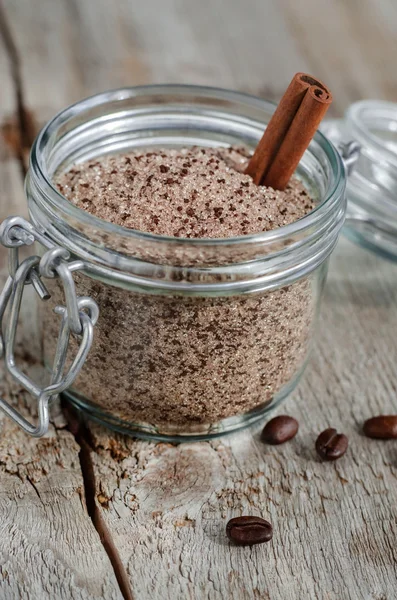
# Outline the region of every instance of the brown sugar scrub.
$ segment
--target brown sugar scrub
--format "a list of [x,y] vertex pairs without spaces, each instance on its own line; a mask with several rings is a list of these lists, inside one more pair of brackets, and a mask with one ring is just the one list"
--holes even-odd
[[293,222],[307,214],[313,207],[313,203],[302,183],[293,177],[285,192],[255,184],[250,176],[242,173],[248,162],[248,154],[244,148],[194,148],[174,149],[132,153],[127,155],[110,156],[79,165],[58,176],[56,181],[59,191],[75,205],[104,220],[139,231],[180,238],[226,238],[268,231]]
[[[79,274],[76,279],[78,295],[92,296],[99,306],[100,317],[95,329],[94,343],[83,370],[75,384],[74,391],[108,413],[130,423],[143,423],[158,427],[160,431],[192,431],[269,404],[301,371],[308,351],[317,296],[309,280],[304,279],[272,292],[213,297],[143,293],[112,286]],[[110,156],[79,164],[56,177],[56,184],[63,195],[78,206],[105,220],[146,232],[171,236],[225,238],[275,229],[301,218],[313,208],[313,201],[299,180],[293,178],[284,192],[254,184],[250,176],[243,173],[247,163],[247,152],[240,148],[193,148],[157,150]],[[45,331],[55,333],[45,336],[45,356],[52,356],[58,323],[51,310],[45,310]],[[61,288],[54,279],[53,302],[62,302]]]

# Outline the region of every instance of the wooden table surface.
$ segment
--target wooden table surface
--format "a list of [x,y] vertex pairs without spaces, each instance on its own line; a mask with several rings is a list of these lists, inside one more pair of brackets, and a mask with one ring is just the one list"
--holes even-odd
[[[397,444],[368,440],[359,433],[363,420],[374,414],[396,412],[397,318],[397,267],[341,239],[332,259],[313,356],[299,388],[280,409],[298,418],[302,426],[296,439],[281,447],[266,447],[258,441],[258,428],[208,443],[174,445],[148,443],[114,435],[95,425],[74,436],[61,412],[56,409],[48,436],[39,440],[30,439],[1,414],[0,418],[0,599],[85,599],[272,599],[383,600],[397,598]],[[397,3],[393,0],[174,0],[6,0],[1,4],[0,35],[0,217],[26,212],[23,185],[28,150],[37,129],[58,110],[83,97],[106,88],[156,82],[178,82],[217,85],[278,99],[295,71],[308,71],[325,80],[334,92],[333,115],[341,115],[349,103],[369,96],[397,101]],[[262,515],[274,524],[273,542],[251,548],[231,547],[224,536],[227,519],[242,514]],[[319,463],[314,450],[315,435],[329,425],[344,431],[350,438],[349,454],[334,464]],[[40,345],[32,333],[32,303],[23,314],[21,358],[31,363],[40,359]],[[3,377],[0,392],[27,415],[35,414],[27,394]],[[1,253],[3,282],[6,274],[5,253]]]

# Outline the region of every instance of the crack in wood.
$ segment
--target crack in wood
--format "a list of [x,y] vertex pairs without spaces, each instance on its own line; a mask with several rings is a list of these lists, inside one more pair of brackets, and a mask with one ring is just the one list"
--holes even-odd
[[69,430],[71,431],[80,447],[79,457],[81,470],[83,477],[85,499],[87,511],[98,534],[111,563],[117,581],[124,600],[134,600],[128,576],[110,532],[103,518],[100,510],[96,503],[97,489],[93,463],[91,458],[92,448],[90,441],[90,435],[88,430],[83,422],[78,420],[74,414],[64,406],[67,420],[69,424]]
[[41,496],[37,487],[33,481],[31,477],[27,476],[26,475],[26,480],[30,483],[41,502],[43,502]]
[[10,66],[10,70],[14,88],[15,98],[15,118],[9,120],[2,125],[1,129],[5,140],[12,149],[19,162],[22,177],[24,178],[28,168],[28,153],[36,136],[37,127],[32,112],[26,108],[21,71],[21,62],[16,44],[6,16],[2,2],[0,2],[0,36],[3,41],[6,53]]
[[[26,107],[22,77],[20,56],[2,4],[0,0],[0,37],[3,41],[10,67],[15,96],[15,116],[2,123],[0,129],[5,141],[19,162],[21,177],[25,178],[28,167],[28,154],[35,138],[37,129],[32,112]],[[80,447],[79,457],[81,470],[83,478],[84,490],[79,490],[80,501],[84,508],[84,497],[86,508],[94,527],[99,535],[100,541],[111,563],[119,588],[124,600],[134,600],[129,583],[129,579],[121,560],[117,549],[96,503],[96,487],[94,470],[91,458],[91,448],[88,442],[89,438],[88,431],[82,424],[76,424],[69,420],[70,429]],[[37,487],[30,477],[26,475],[26,479],[33,488],[39,499],[43,502]],[[19,472],[15,474],[23,480]]]
[[85,438],[85,427],[81,426],[79,433],[75,438],[81,449],[79,453],[80,463],[84,483],[86,502],[88,513],[99,535],[102,544],[108,556],[111,563],[124,600],[134,600],[129,582],[129,578],[112,537],[96,503],[96,486],[94,470],[91,455],[92,451]]

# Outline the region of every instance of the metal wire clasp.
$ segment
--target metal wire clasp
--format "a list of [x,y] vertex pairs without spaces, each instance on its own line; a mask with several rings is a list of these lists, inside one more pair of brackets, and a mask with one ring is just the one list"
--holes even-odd
[[[9,217],[0,225],[0,243],[9,249],[9,275],[0,296],[0,358],[4,357],[7,370],[38,402],[38,425],[33,425],[5,400],[0,397],[0,408],[9,416],[25,431],[35,437],[41,437],[47,432],[49,423],[49,402],[53,400],[62,392],[71,386],[83,366],[93,341],[93,327],[96,323],[99,315],[99,310],[95,301],[88,297],[77,297],[72,273],[84,268],[84,261],[70,261],[70,254],[66,249],[56,246],[44,236],[28,221],[20,217]],[[64,290],[66,307],[56,306],[54,311],[62,316],[60,330],[49,385],[42,389],[17,367],[14,353],[16,333],[24,288],[31,283],[41,300],[46,301],[51,297],[42,279],[58,277],[62,282]],[[31,245],[37,241],[47,249],[42,257],[33,255],[19,263],[19,247]],[[71,334],[79,340],[79,348],[69,368],[65,372],[65,365]],[[6,310],[8,308],[8,322],[2,326]]]

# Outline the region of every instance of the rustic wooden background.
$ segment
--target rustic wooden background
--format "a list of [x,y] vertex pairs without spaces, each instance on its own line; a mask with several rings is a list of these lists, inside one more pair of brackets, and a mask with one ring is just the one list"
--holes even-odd
[[[272,599],[383,600],[396,598],[397,474],[397,444],[367,440],[359,432],[364,419],[374,414],[396,412],[397,318],[397,267],[342,240],[332,260],[315,351],[300,387],[281,409],[299,418],[301,429],[295,441],[278,448],[262,446],[256,429],[209,443],[175,446],[142,442],[113,435],[94,425],[85,431],[69,430],[61,413],[56,413],[47,438],[36,441],[25,436],[8,420],[0,415],[0,599],[85,599]],[[334,92],[333,115],[341,115],[350,102],[369,96],[397,101],[397,3],[393,0],[148,0],[6,0],[0,4],[0,217],[24,211],[23,179],[28,150],[37,128],[58,110],[83,96],[111,87],[156,82],[213,84],[278,99],[295,71],[308,71],[324,79]],[[275,525],[273,542],[250,548],[230,547],[224,535],[226,520],[241,513],[265,516]],[[313,449],[316,434],[330,424],[347,433],[351,444],[348,454],[335,464],[320,464]],[[2,379],[0,391],[28,415],[33,411],[23,390]],[[32,363],[32,316],[25,312],[21,354]],[[3,282],[5,254],[1,253]]]

